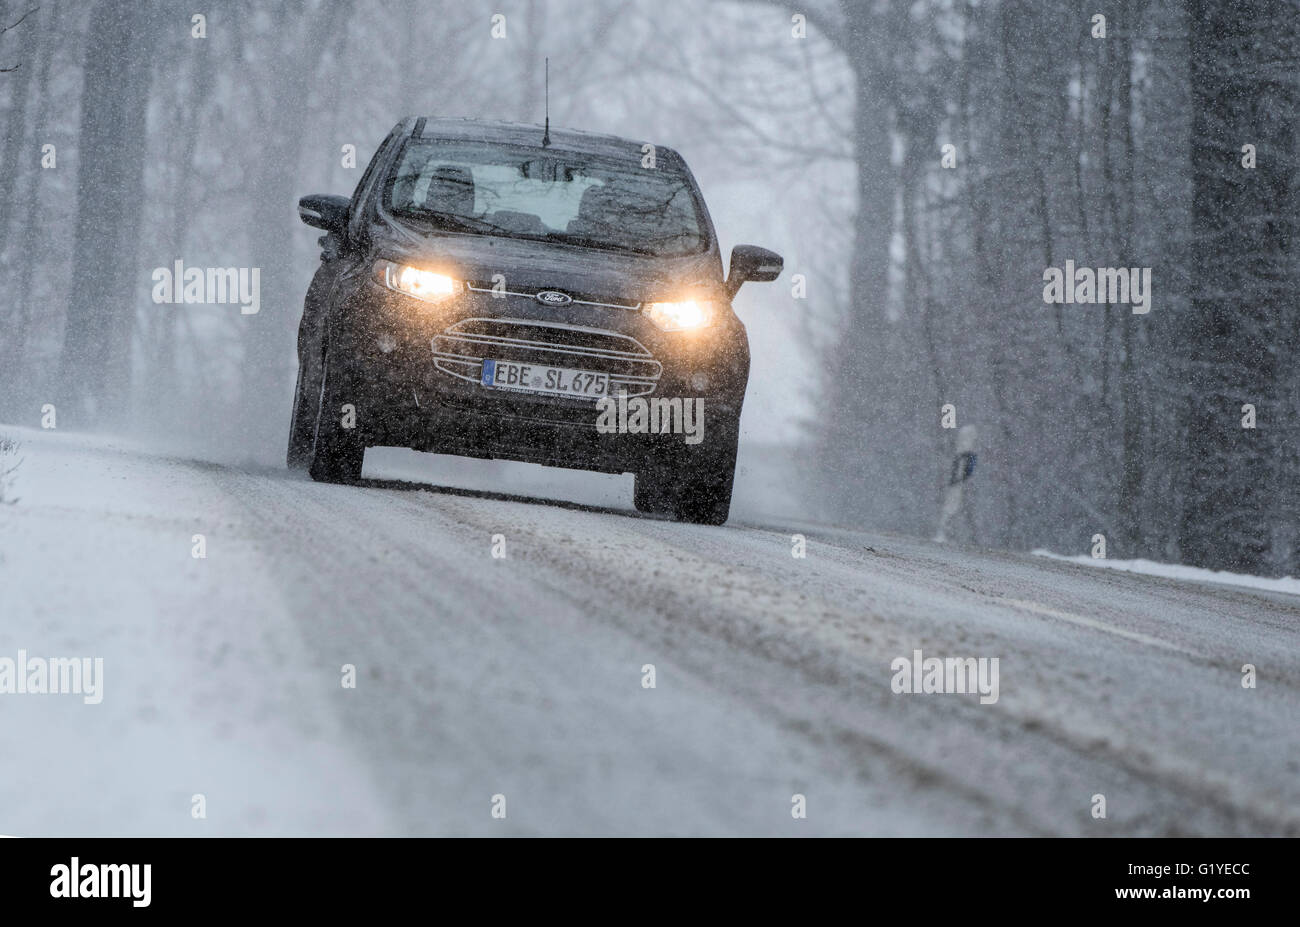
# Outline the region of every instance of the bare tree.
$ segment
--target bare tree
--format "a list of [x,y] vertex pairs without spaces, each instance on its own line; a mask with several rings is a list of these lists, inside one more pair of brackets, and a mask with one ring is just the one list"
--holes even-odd
[[[23,14],[15,21],[8,25],[0,25],[0,37],[21,25],[28,17],[39,9],[39,7],[33,7]],[[10,73],[19,70],[20,65],[16,64],[10,67],[0,67],[0,73]]]
[[135,306],[142,288],[136,257],[144,190],[145,118],[151,84],[148,47],[159,25],[153,0],[125,4],[102,0],[92,10],[84,76],[78,144],[77,220],[71,293],[60,365],[60,406],[66,422],[85,425],[122,423],[129,403],[130,351]]
[[[1190,441],[1183,487],[1186,500],[1180,550],[1190,563],[1256,573],[1296,568],[1295,443],[1294,413],[1287,403],[1295,377],[1297,264],[1294,252],[1296,238],[1297,129],[1300,125],[1300,90],[1294,65],[1300,54],[1300,16],[1295,2],[1269,0],[1245,6],[1225,0],[1188,0],[1193,118],[1192,146],[1195,310],[1184,327],[1181,343],[1190,376],[1186,425]],[[1242,428],[1243,405],[1256,407],[1257,427]],[[1254,146],[1255,167],[1244,167],[1243,145]]]

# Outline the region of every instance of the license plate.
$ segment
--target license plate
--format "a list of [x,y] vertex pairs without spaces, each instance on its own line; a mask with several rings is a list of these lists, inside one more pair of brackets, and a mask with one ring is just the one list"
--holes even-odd
[[577,397],[600,397],[608,394],[608,374],[568,368],[485,359],[482,366],[481,385],[490,388],[542,394],[561,395]]

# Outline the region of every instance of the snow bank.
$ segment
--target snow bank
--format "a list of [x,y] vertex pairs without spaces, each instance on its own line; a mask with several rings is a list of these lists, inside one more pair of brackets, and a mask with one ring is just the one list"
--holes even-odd
[[1290,577],[1270,578],[1194,567],[1178,564],[1168,564],[1143,559],[1123,560],[1096,558],[1086,555],[1065,556],[1043,549],[1034,549],[1032,554],[1049,558],[1143,574],[1175,579],[1223,584],[1300,595],[1300,579]]

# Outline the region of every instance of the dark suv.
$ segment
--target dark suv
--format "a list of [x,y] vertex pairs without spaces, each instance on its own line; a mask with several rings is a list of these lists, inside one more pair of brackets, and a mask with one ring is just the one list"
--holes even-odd
[[322,262],[308,290],[298,338],[299,369],[287,456],[290,467],[307,467],[315,480],[344,483],[359,480],[366,446],[393,446],[480,458],[502,458],[635,476],[634,504],[640,511],[716,525],[727,520],[749,361],[747,335],[729,302],[744,281],[774,281],[782,269],[782,257],[755,246],[736,246],[724,280],[719,245],[697,184],[677,152],[620,138],[506,123],[407,117],[394,128],[370,162],[351,198],[313,194],[298,202],[302,221],[324,230]]

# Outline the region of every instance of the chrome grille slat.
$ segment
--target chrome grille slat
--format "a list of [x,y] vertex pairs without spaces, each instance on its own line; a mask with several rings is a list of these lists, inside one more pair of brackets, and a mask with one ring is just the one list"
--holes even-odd
[[553,343],[532,340],[461,334],[442,335],[449,340],[489,345],[498,345],[540,349],[552,353],[568,353],[586,356],[632,360],[644,362],[647,357],[630,352],[622,352],[609,349],[579,348],[557,345]]
[[[475,317],[457,322],[432,339],[431,345],[435,367],[444,373],[468,382],[478,383],[483,358],[494,356],[493,347],[507,353],[503,360],[521,355],[535,363],[598,370],[609,375],[611,389],[624,389],[629,396],[646,395],[653,392],[662,373],[662,364],[638,341],[629,335],[591,327],[528,319]],[[554,332],[557,340],[539,340],[538,332]],[[584,358],[593,363],[582,364]]]

